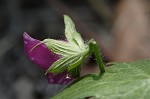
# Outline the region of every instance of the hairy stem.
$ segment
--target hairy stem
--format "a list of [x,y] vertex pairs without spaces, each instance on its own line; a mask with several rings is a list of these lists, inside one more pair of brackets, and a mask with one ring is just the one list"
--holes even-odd
[[104,64],[102,59],[101,54],[99,51],[99,48],[97,42],[96,44],[96,40],[95,42],[93,39],[89,41],[89,48],[91,53],[95,53],[94,54],[96,58],[97,63],[99,66],[99,68],[102,74],[103,73],[105,72]]

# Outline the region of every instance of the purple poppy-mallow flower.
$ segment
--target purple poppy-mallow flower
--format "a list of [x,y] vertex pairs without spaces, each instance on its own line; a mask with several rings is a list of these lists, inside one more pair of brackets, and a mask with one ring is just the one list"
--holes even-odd
[[[46,70],[56,61],[62,57],[63,56],[57,55],[59,54],[54,53],[50,50],[47,47],[43,42],[42,44],[40,40],[37,40],[31,37],[30,37],[25,31],[23,35],[24,45],[24,49],[26,54],[31,61],[32,61],[41,68],[45,70]],[[65,84],[69,83],[73,79],[70,74],[69,74],[65,71],[63,72],[58,74],[48,73],[47,72],[48,82],[51,84]]]

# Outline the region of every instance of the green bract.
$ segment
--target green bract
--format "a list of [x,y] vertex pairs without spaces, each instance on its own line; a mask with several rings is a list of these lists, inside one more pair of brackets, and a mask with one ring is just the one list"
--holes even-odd
[[84,59],[88,56],[89,52],[89,46],[85,44],[84,43],[84,42],[80,34],[76,31],[75,26],[72,20],[66,15],[64,15],[65,29],[65,35],[67,39],[67,41],[63,41],[51,39],[47,39],[43,40],[43,41],[50,50],[55,53],[62,56],[62,58],[52,64],[47,71],[48,72],[56,73],[57,74],[65,70],[72,71],[73,69],[77,69],[77,70],[79,69],[75,67],[77,67],[81,64]]

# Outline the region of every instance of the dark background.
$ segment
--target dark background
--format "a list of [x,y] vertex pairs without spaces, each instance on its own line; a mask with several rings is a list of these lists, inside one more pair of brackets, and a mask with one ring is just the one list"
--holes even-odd
[[[25,55],[23,48],[23,43],[22,36],[23,32],[26,32],[34,38],[41,40],[46,38],[63,39],[64,37],[64,30],[63,15],[66,14],[70,16],[74,21],[77,29],[81,34],[86,41],[91,38],[94,38],[100,45],[101,51],[103,54],[103,58],[105,62],[114,61],[132,61],[140,59],[148,59],[150,56],[149,52],[150,50],[149,17],[149,0],[0,0],[0,99],[48,99],[52,96],[61,91],[66,85],[58,85],[48,84],[46,77],[44,75],[44,71],[41,70],[28,59]],[[86,64],[89,66],[92,64],[96,65],[94,58],[89,59],[89,63]]]

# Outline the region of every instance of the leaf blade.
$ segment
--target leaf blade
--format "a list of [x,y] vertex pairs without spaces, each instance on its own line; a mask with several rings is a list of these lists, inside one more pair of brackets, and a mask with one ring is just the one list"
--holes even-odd
[[87,76],[80,79],[75,83],[64,90],[62,92],[52,99],[60,99],[62,98],[67,99],[71,98],[72,99],[78,99],[78,98],[82,99],[86,97],[93,97],[97,99],[140,99],[149,99],[150,95],[149,93],[150,91],[150,86],[149,88],[150,82],[150,60],[141,60],[139,61],[138,61],[130,63],[115,63],[111,66],[106,69],[106,73],[102,74],[100,74],[100,76],[93,74]]

